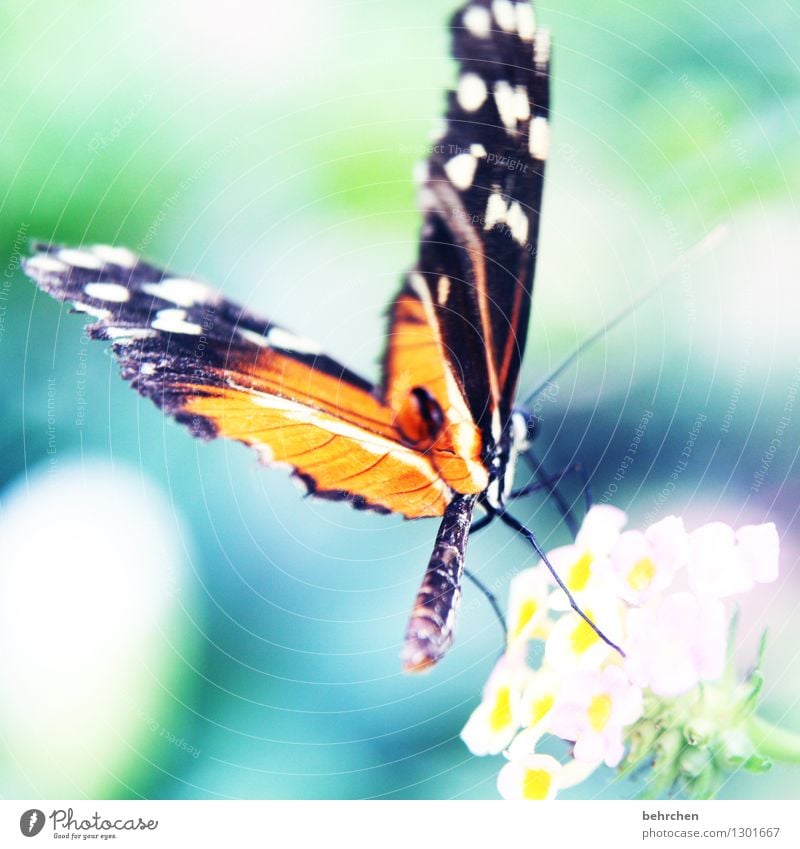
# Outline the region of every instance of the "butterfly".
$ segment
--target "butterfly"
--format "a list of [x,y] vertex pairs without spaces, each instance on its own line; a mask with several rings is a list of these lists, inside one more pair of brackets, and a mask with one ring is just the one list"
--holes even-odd
[[513,407],[528,328],[549,130],[550,39],[547,30],[538,28],[529,1],[472,0],[454,13],[450,25],[458,75],[454,89],[448,92],[445,119],[420,176],[419,201],[423,217],[418,256],[389,309],[388,341],[379,385],[374,385],[325,354],[314,342],[239,307],[205,284],[154,266],[126,248],[100,245],[78,248],[39,244],[23,268],[43,291],[97,320],[88,326],[89,337],[109,342],[126,381],[201,439],[235,439],[254,449],[265,463],[286,464],[315,497],[347,500],[353,507],[396,513],[409,519],[440,517],[440,528],[407,628],[402,659],[407,670],[421,670],[437,662],[451,645],[460,597],[467,541],[476,509],[530,535],[506,510],[517,456],[527,448],[528,421]]

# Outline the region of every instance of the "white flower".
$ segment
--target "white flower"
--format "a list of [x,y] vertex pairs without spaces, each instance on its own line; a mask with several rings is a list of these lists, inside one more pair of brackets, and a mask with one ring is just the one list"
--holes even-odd
[[686,564],[688,553],[688,538],[681,518],[670,516],[647,528],[644,533],[637,530],[629,530],[620,535],[611,554],[611,559],[618,595],[632,604],[641,604],[670,585],[677,570]]
[[[585,668],[599,668],[610,656],[614,651],[583,618],[573,611],[562,615],[554,625],[545,646],[545,661],[550,667],[564,670],[579,666]],[[611,640],[619,645],[622,633],[622,603],[612,595],[593,594],[582,599],[581,608],[588,618]]]
[[[589,510],[573,544],[554,549],[548,553],[548,559],[573,596],[579,597],[608,583],[608,573],[610,569],[609,556],[627,520],[626,513],[609,505],[597,505]],[[551,597],[551,607],[556,610],[566,610],[569,606],[568,599],[559,588]]]
[[549,730],[549,720],[561,686],[560,676],[547,665],[532,673],[518,703],[517,725],[525,729],[517,738],[524,736],[532,752],[536,741]]
[[749,591],[756,582],[769,582],[777,579],[779,538],[774,523],[755,526],[745,526],[736,531],[727,524],[720,522],[713,522],[699,528],[690,534],[689,580],[692,590],[699,594],[718,598]]
[[518,641],[525,641],[536,638],[546,639],[552,623],[548,616],[549,606],[549,593],[548,577],[543,567],[534,567],[522,571],[511,580],[509,592],[508,623],[508,641],[510,646]]
[[628,653],[625,666],[632,680],[640,686],[648,686],[657,695],[668,697],[685,693],[702,681],[717,680],[723,673],[725,660],[727,629],[725,610],[722,602],[715,599],[698,597],[686,591],[672,594],[645,608],[631,608],[627,616],[627,639]]
[[498,791],[503,798],[509,800],[546,800],[553,799],[560,788],[559,781],[562,770],[561,764],[554,758],[548,755],[532,754],[508,761],[500,771],[497,781]]
[[631,684],[623,670],[616,666],[610,666],[601,671],[589,670],[573,677],[556,703],[549,721],[550,730],[558,736],[575,742],[574,756],[576,760],[597,765],[603,761],[609,768],[618,765],[624,755],[623,728],[635,722],[642,715],[642,693],[639,687]]
[[508,746],[518,729],[519,703],[524,688],[532,672],[525,666],[523,657],[518,653],[507,653],[499,659],[485,687],[482,701],[473,712],[461,732],[461,738],[473,754],[477,756],[499,753]]
[[586,779],[596,767],[572,759],[563,765],[552,756],[525,752],[521,750],[508,752],[509,762],[501,768],[497,781],[498,791],[503,798],[509,800],[534,800],[543,801],[553,799],[558,791],[575,785]]

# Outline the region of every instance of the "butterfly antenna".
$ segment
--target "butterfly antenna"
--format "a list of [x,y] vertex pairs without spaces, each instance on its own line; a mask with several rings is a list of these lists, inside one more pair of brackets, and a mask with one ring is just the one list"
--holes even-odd
[[727,235],[727,225],[719,225],[676,260],[659,276],[654,284],[646,289],[627,306],[594,333],[582,342],[566,357],[558,365],[528,396],[523,402],[523,406],[527,407],[561,374],[578,359],[582,353],[606,335],[671,280],[674,274],[698,258],[713,250]]
[[580,618],[584,620],[603,642],[619,653],[622,658],[626,656],[622,648],[605,635],[584,611],[579,606],[569,590],[560,577],[536,539],[534,533],[507,512],[501,512],[497,515],[503,522],[526,538],[550,572],[557,584],[567,597],[571,607]]

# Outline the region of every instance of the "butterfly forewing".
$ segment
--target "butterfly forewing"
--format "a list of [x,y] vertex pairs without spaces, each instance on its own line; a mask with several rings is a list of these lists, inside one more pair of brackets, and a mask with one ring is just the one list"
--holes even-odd
[[396,428],[394,411],[379,399],[372,385],[318,350],[317,345],[239,307],[199,281],[173,275],[144,262],[127,250],[100,246],[78,250],[39,245],[37,254],[25,262],[25,270],[48,293],[98,320],[88,327],[90,337],[110,341],[123,375],[141,395],[149,398],[200,438],[233,438],[257,450],[264,461],[288,464],[314,495],[348,500],[355,506],[395,512],[414,518],[441,515],[452,495],[426,456],[408,444]]
[[418,263],[404,290],[426,302],[443,355],[445,367],[451,372],[473,420],[482,433],[484,457],[492,450],[509,415],[515,392],[528,324],[548,132],[549,38],[545,31],[537,32],[531,5],[500,0],[477,0],[462,7],[452,19],[453,53],[459,64],[456,88],[448,94],[444,129],[431,150],[420,193],[424,219]]

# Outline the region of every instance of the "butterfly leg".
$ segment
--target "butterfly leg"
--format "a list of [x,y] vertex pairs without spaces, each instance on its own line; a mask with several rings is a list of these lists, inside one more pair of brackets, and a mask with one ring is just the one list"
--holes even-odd
[[504,640],[507,630],[507,626],[505,618],[502,612],[496,595],[481,581],[470,571],[470,570],[464,569],[464,576],[471,581],[487,600],[502,630]]
[[[469,579],[486,598],[502,630],[504,639],[507,629],[505,618],[502,613],[497,597],[492,591],[469,570],[465,568],[464,573],[465,577]],[[486,515],[472,522],[470,530],[471,535],[487,527],[496,517],[496,511],[488,503],[481,504],[487,512]]]
[[470,530],[472,514],[477,496],[473,495],[456,495],[446,508],[437,536],[431,558],[413,608],[407,629],[402,655],[404,670],[411,672],[421,671],[436,663],[452,645],[455,622],[461,597],[461,585],[467,541]]
[[545,475],[542,479],[518,489],[512,490],[509,497],[515,499],[546,490],[549,492],[553,489],[568,475],[574,473],[580,474],[585,478],[585,471],[579,461],[558,473],[551,475]]
[[571,507],[558,489],[558,485],[567,474],[576,473],[580,476],[583,482],[583,489],[586,513],[591,508],[592,501],[590,480],[585,467],[580,461],[573,464],[559,474],[552,476],[548,476],[543,469],[541,461],[528,448],[522,455],[526,462],[538,479],[537,483],[512,493],[512,497],[516,497],[543,489],[548,492],[562,516],[573,538],[577,536],[578,524],[573,514]]
[[593,622],[579,606],[569,590],[560,577],[536,539],[534,533],[506,511],[498,512],[498,517],[504,523],[522,535],[534,549],[549,571],[557,584],[566,595],[573,610],[586,622],[602,641],[618,652],[621,656],[625,657],[624,651],[600,630],[597,625]]

